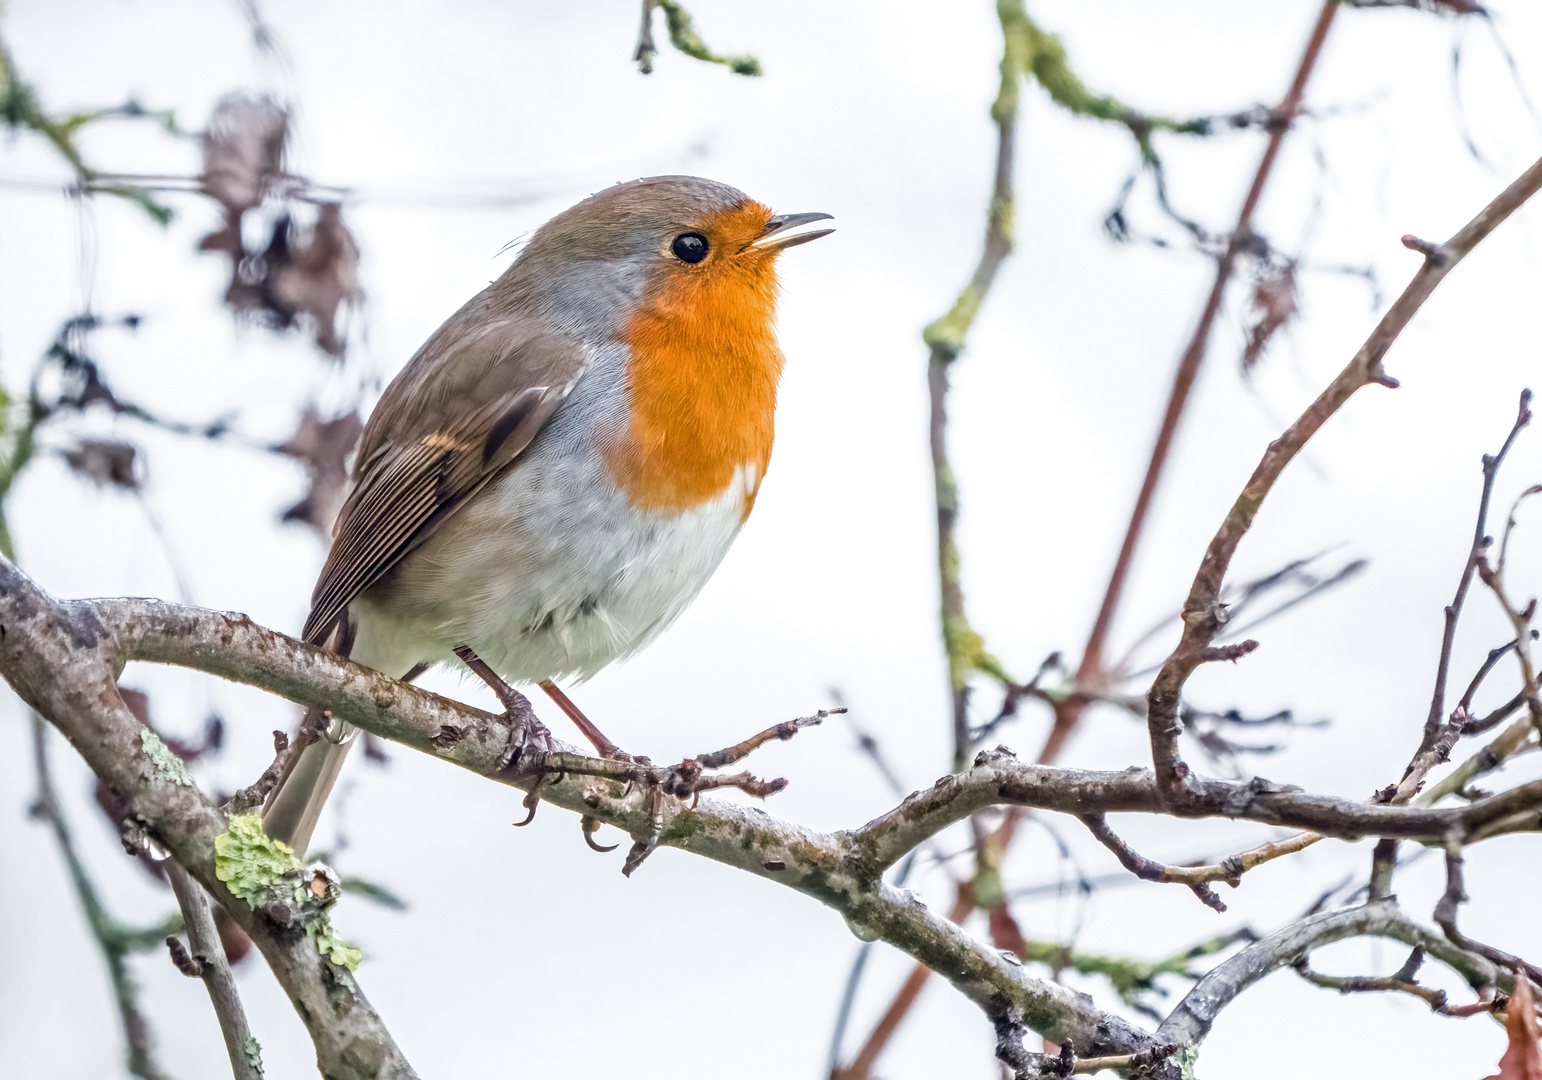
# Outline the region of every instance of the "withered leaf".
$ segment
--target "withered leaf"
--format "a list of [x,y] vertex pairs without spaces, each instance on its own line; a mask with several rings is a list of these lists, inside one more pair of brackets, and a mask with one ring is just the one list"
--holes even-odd
[[1296,265],[1292,260],[1281,263],[1266,265],[1255,285],[1250,304],[1246,345],[1240,363],[1245,374],[1251,372],[1261,358],[1273,336],[1296,316],[1298,308],[1298,298],[1295,276]]
[[289,262],[272,270],[273,291],[278,303],[289,310],[291,319],[296,315],[307,316],[313,323],[313,330],[317,344],[330,355],[340,355],[345,348],[336,326],[338,310],[343,303],[357,301],[361,294],[357,281],[358,249],[342,219],[340,203],[330,202],[321,205],[316,223],[308,232],[291,238]]
[[276,180],[282,176],[288,117],[286,110],[269,96],[255,97],[237,93],[222,98],[217,104],[203,137],[204,166],[201,181],[204,192],[235,213],[237,221],[241,212],[258,206]]
[[303,499],[284,512],[281,520],[301,522],[315,529],[325,542],[330,542],[333,524],[345,498],[348,480],[347,460],[361,434],[363,425],[356,411],[324,421],[315,406],[309,406],[303,415],[295,434],[274,449],[305,464],[310,474],[310,485]]
[[80,442],[76,447],[62,451],[62,456],[73,471],[101,486],[111,486],[131,490],[139,490],[140,482],[136,468],[137,451],[133,445],[117,441],[88,439]]
[[1542,1080],[1542,1044],[1538,1044],[1542,1032],[1539,1028],[1535,1005],[1529,982],[1524,973],[1517,972],[1516,985],[1507,1007],[1508,1045],[1499,1062],[1500,1072],[1485,1080]]

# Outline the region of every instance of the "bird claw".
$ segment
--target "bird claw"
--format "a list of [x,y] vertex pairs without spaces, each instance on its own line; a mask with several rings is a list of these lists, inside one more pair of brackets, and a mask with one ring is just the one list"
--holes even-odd
[[650,819],[650,827],[646,839],[634,842],[625,859],[622,870],[624,876],[629,877],[658,848],[664,829],[664,817],[663,813],[665,792],[661,786],[651,786],[648,792]]
[[590,816],[585,815],[581,820],[581,827],[583,836],[586,843],[591,850],[601,853],[608,853],[615,850],[620,844],[603,845],[597,844],[592,837],[601,824],[598,820]]
[[499,772],[508,771],[517,767],[521,758],[530,750],[545,753],[559,749],[550,731],[534,715],[527,702],[525,708],[516,714],[513,710],[506,710],[501,718],[508,727],[508,736],[504,751],[498,762]]

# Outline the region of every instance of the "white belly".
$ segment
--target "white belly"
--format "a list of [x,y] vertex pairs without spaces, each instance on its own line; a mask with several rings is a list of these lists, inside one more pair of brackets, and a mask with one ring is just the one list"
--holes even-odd
[[393,572],[349,605],[358,628],[352,656],[361,663],[398,677],[418,664],[453,661],[453,648],[467,645],[510,683],[592,676],[607,664],[633,654],[658,636],[694,599],[723,558],[744,521],[747,502],[759,484],[752,467],[739,469],[729,487],[714,500],[682,512],[641,512],[616,488],[594,448],[594,429],[606,423],[605,415],[564,408],[513,468],[449,518]]

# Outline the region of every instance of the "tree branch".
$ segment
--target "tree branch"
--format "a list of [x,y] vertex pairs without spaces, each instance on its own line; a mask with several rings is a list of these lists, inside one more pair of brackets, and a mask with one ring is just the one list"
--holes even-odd
[[[20,697],[64,733],[99,778],[123,796],[135,815],[134,824],[151,833],[230,914],[257,944],[311,1033],[322,1074],[341,1080],[408,1080],[416,1075],[346,970],[331,964],[305,935],[235,898],[215,875],[214,838],[227,830],[227,820],[200,795],[179,763],[129,711],[117,692],[115,680],[132,651],[119,647],[128,635],[102,618],[93,603],[62,605],[49,598],[8,561],[0,561],[0,671]],[[193,643],[186,633],[188,623],[213,628],[205,612],[184,621],[184,642],[209,658],[228,646],[217,633]],[[146,602],[129,601],[100,605],[121,618]],[[125,618],[133,629],[148,630],[147,623]],[[213,616],[228,625],[238,621]]]
[[197,974],[205,984],[220,1026],[231,1062],[234,1080],[264,1080],[259,1047],[250,1030],[235,984],[232,971],[217,932],[209,897],[202,887],[188,876],[187,871],[173,859],[167,859],[164,865],[182,911],[192,957],[199,967]]
[[126,962],[127,956],[136,946],[142,948],[151,939],[157,939],[176,926],[157,928],[149,935],[137,934],[117,922],[106,910],[75,849],[73,838],[54,789],[47,751],[47,728],[41,717],[33,715],[33,749],[38,792],[32,811],[36,817],[48,823],[53,832],[87,923],[105,961],[126,1043],[126,1064],[129,1073],[144,1080],[164,1080],[165,1075],[157,1063],[149,1025],[140,1009],[137,988]]
[[1542,163],[1540,159],[1446,243],[1427,247],[1424,264],[1345,369],[1287,431],[1271,444],[1208,548],[1182,610],[1184,626],[1180,642],[1167,659],[1148,693],[1148,725],[1157,777],[1166,801],[1176,804],[1190,797],[1188,769],[1180,760],[1178,745],[1178,712],[1182,689],[1188,677],[1204,660],[1205,651],[1225,622],[1225,610],[1219,601],[1224,576],[1237,547],[1278,477],[1310,438],[1354,393],[1367,384],[1396,385],[1383,371],[1381,362],[1397,337],[1446,275],[1500,224],[1542,186]]
[[1226,911],[1227,907],[1209,886],[1210,882],[1223,881],[1234,888],[1239,886],[1242,874],[1263,863],[1301,850],[1324,838],[1321,833],[1299,832],[1281,841],[1264,844],[1229,857],[1218,863],[1187,866],[1165,865],[1140,855],[1111,830],[1101,813],[1082,816],[1083,822],[1097,839],[1112,851],[1127,870],[1144,880],[1187,885],[1201,901],[1218,912]]
[[[1272,125],[1265,149],[1227,243],[1217,259],[1215,280],[1197,325],[1179,363],[1163,420],[1125,536],[1083,655],[1077,682],[1084,688],[1102,688],[1102,654],[1144,525],[1189,395],[1207,350],[1209,335],[1218,316],[1239,255],[1253,238],[1251,224],[1285,137],[1299,112],[1306,85],[1318,61],[1339,5],[1337,0],[1325,0],[1284,99],[1272,114],[1279,120]],[[1058,717],[1040,760],[1049,762],[1080,717],[1080,709]]]
[[1504,978],[1491,962],[1458,948],[1406,917],[1392,900],[1383,900],[1309,916],[1243,949],[1220,964],[1200,979],[1158,1029],[1157,1038],[1186,1046],[1203,1042],[1217,1015],[1241,993],[1275,970],[1293,965],[1307,957],[1316,948],[1354,936],[1376,936],[1397,940],[1411,946],[1422,946],[1424,951],[1458,972],[1476,991],[1500,983]]
[[[915,895],[884,884],[854,832],[827,834],[778,821],[756,810],[706,799],[695,804],[606,778],[569,773],[553,780],[544,762],[513,775],[499,771],[507,736],[500,718],[436,696],[261,627],[247,618],[147,600],[53,601],[11,563],[0,561],[0,671],[21,696],[65,733],[98,775],[127,796],[145,829],[166,847],[256,941],[310,1029],[324,1073],[345,1079],[414,1076],[382,1022],[346,973],[319,956],[313,944],[234,898],[214,874],[213,841],[228,825],[186,778],[147,750],[147,732],[121,703],[113,680],[130,660],[176,664],[256,686],[301,704],[324,704],[338,719],[500,782],[530,788],[540,781],[546,801],[626,830],[784,884],[835,908],[862,939],[887,941],[939,973],[991,1016],[1016,1007],[1033,1029],[1088,1056],[1141,1052],[1156,1045],[1149,1035],[1093,1007],[1081,994],[1027,975],[1019,964],[927,909]],[[558,757],[591,761],[597,771],[608,764],[564,749]]]
[[[1462,609],[1479,561],[1489,543],[1486,522],[1494,484],[1500,467],[1522,429],[1533,419],[1529,407],[1531,392],[1527,390],[1522,393],[1516,421],[1497,454],[1482,456],[1483,481],[1474,535],[1453,602],[1444,609],[1444,630],[1437,668],[1435,685],[1420,747],[1420,753],[1429,750],[1438,737],[1444,716],[1444,702],[1455,633]],[[1479,673],[1463,698],[1464,705],[1469,702],[1483,676],[1498,657],[1491,653],[1489,661]]]

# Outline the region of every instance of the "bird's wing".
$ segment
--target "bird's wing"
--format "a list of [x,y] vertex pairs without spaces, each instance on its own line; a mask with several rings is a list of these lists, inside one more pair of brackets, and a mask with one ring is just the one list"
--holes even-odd
[[511,465],[561,404],[589,363],[589,350],[574,339],[544,329],[528,316],[494,312],[483,294],[441,327],[386,390],[362,435],[354,470],[354,486],[334,526],[334,542],[315,589],[302,637],[311,644],[323,643],[351,601],[383,576],[500,471]]

